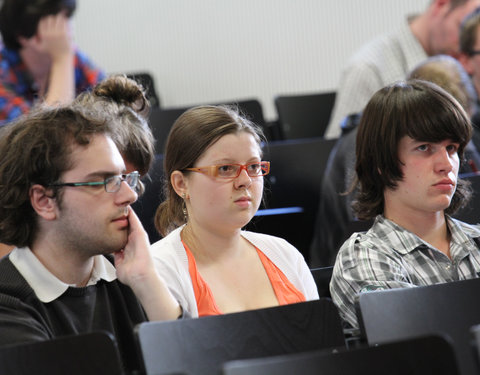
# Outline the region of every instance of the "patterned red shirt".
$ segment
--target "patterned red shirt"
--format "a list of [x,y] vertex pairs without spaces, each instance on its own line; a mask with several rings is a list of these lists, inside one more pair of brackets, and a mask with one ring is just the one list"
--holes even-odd
[[[37,90],[30,74],[17,51],[8,49],[4,47],[0,49],[0,126],[28,112],[31,107],[35,104],[37,97]],[[75,53],[75,78],[76,94],[86,90],[93,86],[106,77],[104,72],[93,65],[86,55],[77,50]]]

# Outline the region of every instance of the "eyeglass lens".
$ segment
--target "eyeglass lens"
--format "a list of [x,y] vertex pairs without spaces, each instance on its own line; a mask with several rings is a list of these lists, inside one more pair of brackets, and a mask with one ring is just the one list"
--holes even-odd
[[130,188],[134,189],[137,185],[138,181],[138,173],[133,172],[129,174],[120,176],[113,176],[105,180],[105,187],[107,192],[115,192],[119,191],[122,181],[126,181]]
[[239,165],[227,165],[219,166],[216,174],[220,177],[230,178],[233,177],[238,177],[240,174],[242,169],[245,169],[250,177],[257,177],[263,175],[263,169],[261,163],[253,163],[245,166]]

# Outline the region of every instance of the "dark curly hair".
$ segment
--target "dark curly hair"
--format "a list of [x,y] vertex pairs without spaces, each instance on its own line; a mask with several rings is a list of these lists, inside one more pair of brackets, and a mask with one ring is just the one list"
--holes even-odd
[[[107,118],[103,118],[97,113],[91,113],[80,107],[70,106],[55,108],[40,108],[6,126],[2,131],[0,139],[0,204],[0,242],[21,247],[31,245],[35,237],[37,228],[37,215],[30,203],[29,191],[32,185],[37,184],[48,186],[52,183],[58,181],[63,173],[73,167],[70,156],[73,145],[88,145],[92,137],[97,134],[111,134],[110,124]],[[61,191],[52,188],[52,195],[56,197],[57,204],[61,205]]]

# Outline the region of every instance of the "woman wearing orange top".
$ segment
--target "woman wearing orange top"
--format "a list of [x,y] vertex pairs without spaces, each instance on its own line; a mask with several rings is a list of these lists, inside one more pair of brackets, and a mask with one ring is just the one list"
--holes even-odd
[[263,176],[269,173],[270,163],[262,160],[261,141],[263,137],[259,128],[230,108],[219,106],[199,106],[186,111],[175,123],[168,137],[164,159],[166,179],[165,184],[165,201],[158,207],[154,223],[164,238],[151,246],[157,269],[182,307],[194,317],[234,312],[299,302],[318,298],[317,288],[307,265],[298,250],[284,240],[277,237],[242,230],[258,210],[263,195]]

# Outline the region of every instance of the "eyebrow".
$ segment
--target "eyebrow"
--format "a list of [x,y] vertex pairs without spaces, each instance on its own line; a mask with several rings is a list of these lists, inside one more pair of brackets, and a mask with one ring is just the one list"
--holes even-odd
[[455,141],[449,138],[447,138],[439,141],[423,140],[419,140],[413,139],[413,142],[411,143],[418,143],[422,144],[426,143],[437,144],[445,142],[454,143],[460,143],[459,141]]
[[[215,161],[214,160],[213,165],[235,164],[243,164],[241,163],[232,159],[221,159],[219,160]],[[253,157],[246,162],[247,164],[252,163],[254,163],[262,160],[261,156],[257,157]]]
[[109,171],[98,171],[92,172],[86,175],[83,179],[88,180],[88,179],[97,178],[107,178],[109,177],[118,175],[126,173],[124,168],[120,173]]

